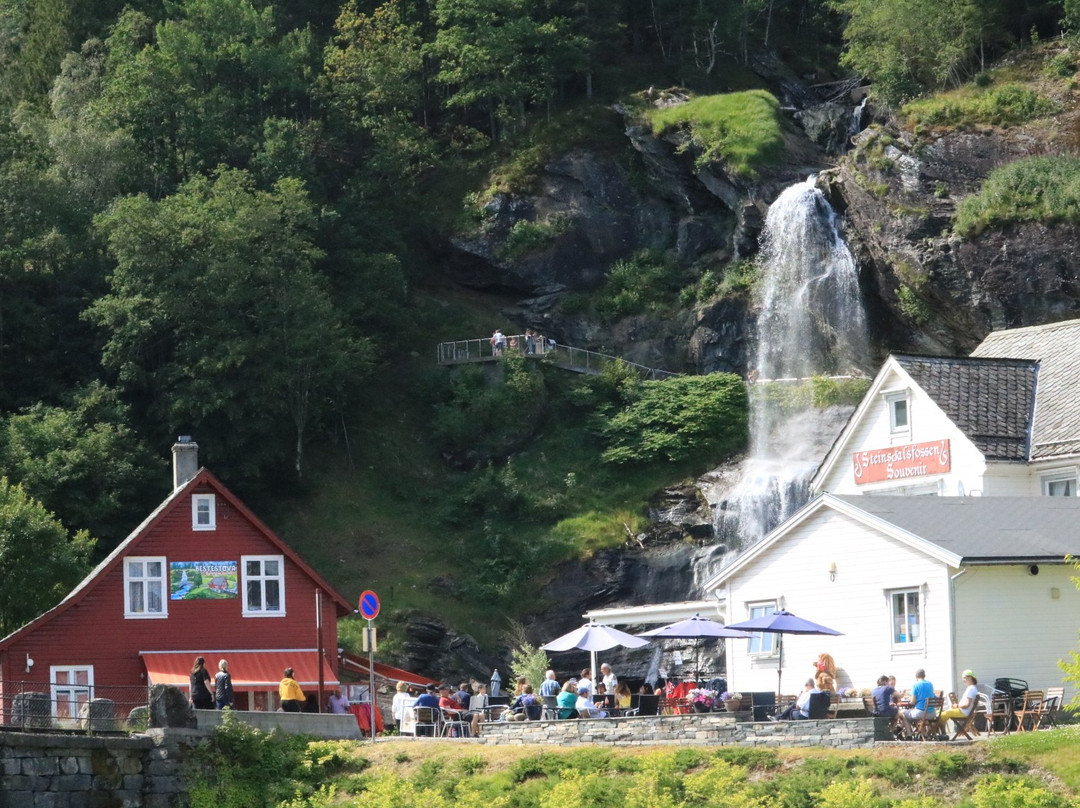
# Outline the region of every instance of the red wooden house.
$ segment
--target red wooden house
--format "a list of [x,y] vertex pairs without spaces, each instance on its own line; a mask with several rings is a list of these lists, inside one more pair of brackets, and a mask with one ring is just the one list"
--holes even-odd
[[121,718],[126,708],[146,703],[147,685],[166,683],[186,688],[194,657],[203,656],[212,676],[222,658],[228,660],[238,709],[272,710],[277,708],[277,686],[285,667],[292,667],[306,694],[317,694],[320,683],[328,689],[338,684],[337,619],[352,612],[352,606],[263,523],[210,472],[198,467],[198,445],[183,437],[174,447],[174,491],[58,605],[0,641],[0,711],[7,721],[19,692],[49,693],[53,716],[61,722],[77,716],[80,704],[94,698],[112,699]]

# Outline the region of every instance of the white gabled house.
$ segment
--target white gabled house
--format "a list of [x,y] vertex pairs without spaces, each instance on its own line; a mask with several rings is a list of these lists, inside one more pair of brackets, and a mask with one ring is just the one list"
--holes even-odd
[[[1080,499],[1031,497],[870,497],[825,495],[818,497],[706,583],[706,589],[726,602],[731,623],[782,607],[800,616],[843,632],[842,636],[785,636],[782,692],[798,692],[821,651],[837,659],[840,686],[872,687],[880,674],[895,674],[903,687],[911,683],[915,669],[924,668],[936,689],[957,690],[961,671],[971,667],[986,684],[999,677],[1026,679],[1033,689],[1061,684],[1058,661],[1076,648],[1080,618],[1080,595],[1070,578],[1075,570],[1063,561],[1067,554],[1080,553]],[[776,641],[768,634],[752,640],[727,640],[728,680],[739,691],[773,691],[777,684]]]

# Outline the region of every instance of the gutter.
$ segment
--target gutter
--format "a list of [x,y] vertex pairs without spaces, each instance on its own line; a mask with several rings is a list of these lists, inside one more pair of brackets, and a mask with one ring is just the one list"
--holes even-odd
[[955,589],[955,581],[969,571],[969,567],[961,567],[958,572],[950,576],[948,589],[950,621],[950,656],[953,662],[953,668],[950,672],[952,679],[953,690],[956,690],[958,660],[956,643],[957,639],[957,623]]

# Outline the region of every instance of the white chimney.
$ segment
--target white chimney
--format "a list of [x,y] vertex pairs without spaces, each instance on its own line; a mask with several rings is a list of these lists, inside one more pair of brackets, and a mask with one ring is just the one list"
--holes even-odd
[[198,444],[194,442],[190,435],[182,435],[177,437],[177,442],[172,446],[173,460],[173,477],[174,491],[182,486],[194,477],[197,473],[199,468],[198,455]]

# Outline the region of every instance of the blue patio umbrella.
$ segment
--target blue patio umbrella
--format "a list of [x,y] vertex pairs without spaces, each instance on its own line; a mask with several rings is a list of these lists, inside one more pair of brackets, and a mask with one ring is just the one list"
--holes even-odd
[[737,623],[729,624],[727,628],[753,632],[773,633],[778,635],[778,684],[777,693],[781,692],[780,681],[782,676],[783,654],[783,634],[822,635],[841,635],[841,632],[799,617],[785,610],[779,610],[766,615]]

